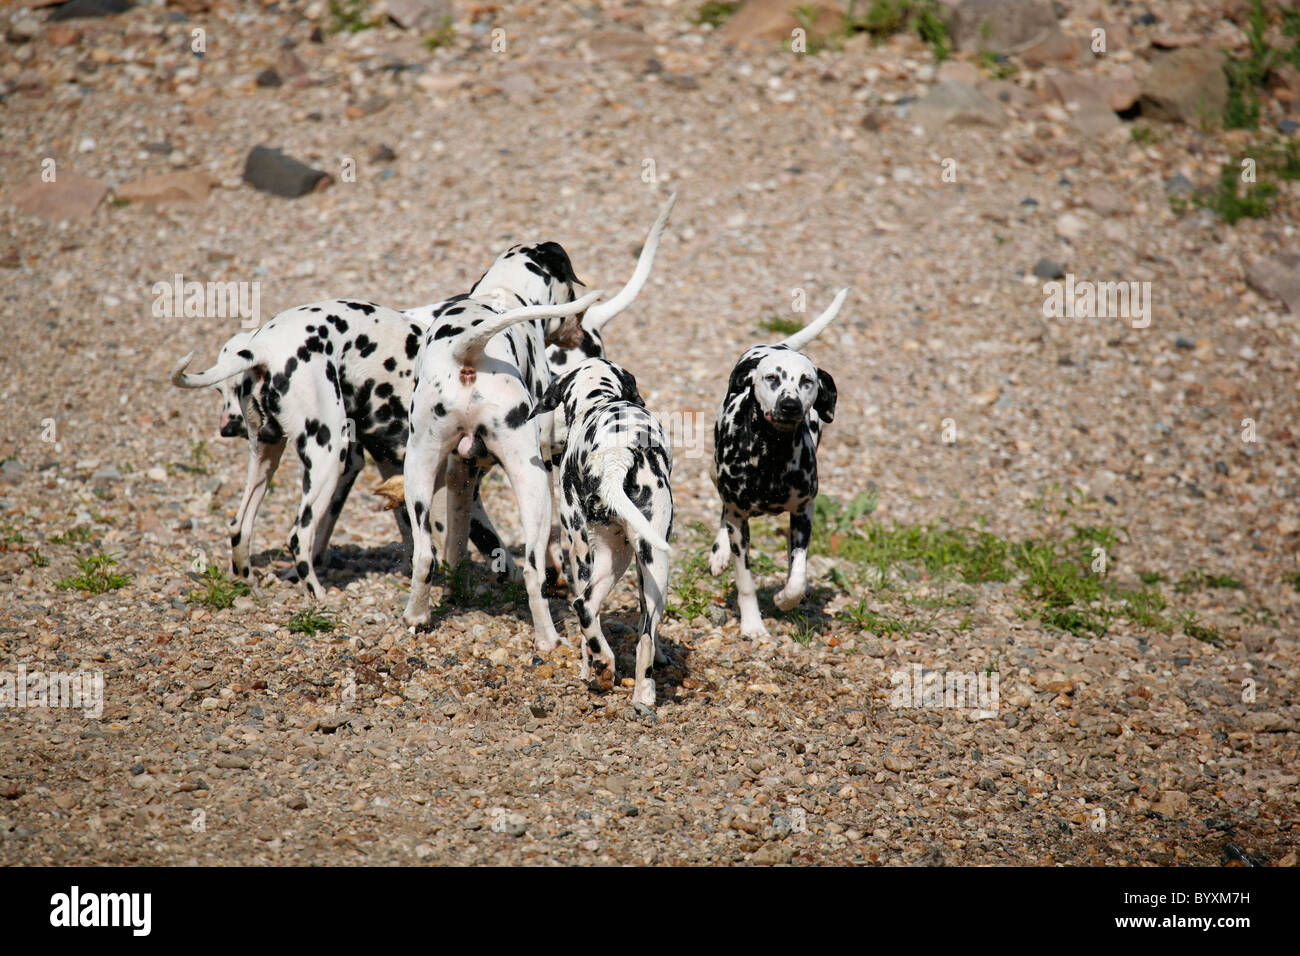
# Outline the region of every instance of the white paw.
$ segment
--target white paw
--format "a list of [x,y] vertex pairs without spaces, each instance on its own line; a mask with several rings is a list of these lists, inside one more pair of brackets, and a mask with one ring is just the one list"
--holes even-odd
[[542,632],[538,632],[535,637],[535,648],[538,653],[548,653],[556,648],[563,641],[556,632],[552,631],[548,633]]
[[771,636],[761,620],[748,622],[742,621],[741,626],[741,633],[743,637],[750,639],[767,639]]
[[409,626],[418,628],[427,625],[430,619],[430,614],[427,607],[421,611],[417,611],[408,605],[402,616],[403,622]]
[[655,688],[653,680],[642,680],[634,690],[632,701],[635,708],[648,710],[652,715],[655,704]]
[[789,611],[796,607],[803,599],[806,592],[806,588],[799,588],[796,590],[792,590],[783,589],[774,596],[774,602],[777,607],[783,611]]
[[712,576],[717,577],[723,574],[730,562],[730,550],[724,547],[712,551],[710,555],[709,565],[709,569]]

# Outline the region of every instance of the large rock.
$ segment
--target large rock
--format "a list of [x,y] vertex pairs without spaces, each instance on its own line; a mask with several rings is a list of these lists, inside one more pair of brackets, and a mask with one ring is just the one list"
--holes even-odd
[[1103,105],[1116,112],[1128,110],[1137,99],[1140,92],[1136,79],[1127,67],[1122,67],[1108,75],[1092,72],[1065,71],[1048,75],[1046,79],[1047,86],[1062,104],[1074,103],[1082,106],[1093,103]]
[[386,5],[388,16],[400,26],[408,30],[431,31],[440,28],[446,19],[454,17],[451,0],[387,0]]
[[279,150],[256,146],[249,152],[243,174],[243,180],[261,191],[288,198],[295,198],[326,187],[332,180],[329,174],[312,168],[284,154]]
[[113,191],[117,199],[138,203],[162,204],[187,201],[200,202],[207,200],[210,189],[220,182],[217,178],[202,170],[185,170],[145,178],[127,183]]
[[949,23],[949,31],[957,50],[988,50],[1000,53],[1018,51],[1047,40],[1058,28],[1051,4],[1042,0],[963,0],[952,11]]
[[1300,315],[1300,254],[1284,252],[1271,257],[1267,257],[1254,261],[1246,271],[1246,282],[1254,290],[1270,298],[1282,301],[1291,313]]
[[132,5],[128,0],[70,0],[53,10],[47,22],[59,21],[77,18],[86,18],[101,17],[123,13],[130,9]]
[[784,0],[749,0],[727,19],[719,34],[725,42],[742,45],[764,42],[785,42],[791,40],[792,30],[803,25],[792,11],[803,6],[811,7],[814,16],[810,30],[812,38],[821,38],[841,28],[844,20],[843,5],[832,0],[814,0],[806,4]]
[[1153,118],[1212,127],[1220,124],[1227,101],[1227,83],[1224,71],[1224,57],[1220,51],[1207,48],[1187,48],[1173,51],[1158,58],[1141,84],[1140,102],[1142,114]]
[[948,127],[979,125],[998,126],[1006,125],[1006,116],[1002,106],[971,87],[955,81],[946,81],[933,86],[925,97],[912,107],[913,114],[930,133]]
[[108,186],[102,181],[75,173],[56,169],[56,181],[44,182],[38,174],[18,187],[11,201],[17,211],[52,221],[74,221],[88,219],[108,192]]

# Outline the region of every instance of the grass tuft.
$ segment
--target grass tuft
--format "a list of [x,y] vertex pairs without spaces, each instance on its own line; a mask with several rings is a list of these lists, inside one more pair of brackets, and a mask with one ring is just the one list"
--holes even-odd
[[110,569],[116,565],[117,561],[109,555],[102,553],[88,557],[76,557],[80,573],[58,580],[55,585],[60,590],[79,590],[92,594],[100,594],[128,586],[131,582],[132,575],[114,572]]

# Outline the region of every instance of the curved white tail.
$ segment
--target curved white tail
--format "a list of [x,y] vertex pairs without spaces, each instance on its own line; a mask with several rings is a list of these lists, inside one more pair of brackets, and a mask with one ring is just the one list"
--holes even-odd
[[798,351],[818,336],[830,323],[837,315],[849,291],[847,287],[840,290],[828,308],[810,324],[777,344]]

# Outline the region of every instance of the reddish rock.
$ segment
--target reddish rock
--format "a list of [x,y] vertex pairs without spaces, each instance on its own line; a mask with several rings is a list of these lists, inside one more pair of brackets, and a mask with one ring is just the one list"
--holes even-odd
[[56,181],[44,182],[39,174],[33,176],[16,189],[11,200],[14,208],[19,212],[52,221],[74,221],[88,219],[107,194],[109,188],[102,181],[65,170],[60,170],[56,168]]

